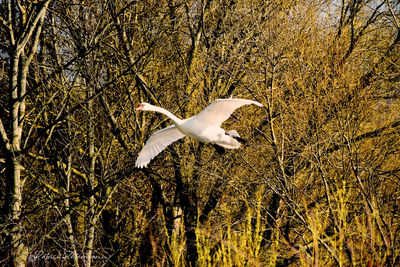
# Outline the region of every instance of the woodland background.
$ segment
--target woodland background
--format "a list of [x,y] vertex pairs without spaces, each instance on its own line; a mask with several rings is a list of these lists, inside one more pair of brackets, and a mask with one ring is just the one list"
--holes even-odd
[[[66,266],[130,266],[134,265],[263,266],[311,265],[318,266],[395,266],[400,264],[400,47],[400,0],[287,1],[279,0],[172,0],[158,1],[108,0],[104,1],[0,0],[0,264],[20,266]],[[151,133],[172,123],[165,117],[151,112],[135,113],[134,108],[142,101],[165,107],[183,119],[196,114],[215,99],[232,97],[258,100],[265,108],[251,107],[239,109],[224,126],[226,130],[235,129],[249,142],[240,149],[219,156],[212,146],[187,138],[172,145],[142,170],[133,167],[138,153]]]

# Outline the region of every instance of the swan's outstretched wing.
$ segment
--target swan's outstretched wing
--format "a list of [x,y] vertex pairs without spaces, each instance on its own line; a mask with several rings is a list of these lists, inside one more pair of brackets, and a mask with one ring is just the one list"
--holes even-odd
[[170,126],[152,134],[139,154],[134,167],[142,168],[147,166],[150,161],[169,145],[174,142],[185,136],[185,135],[178,130],[175,126]]
[[217,99],[200,112],[195,118],[203,123],[211,125],[216,125],[220,126],[225,120],[227,120],[236,109],[244,105],[254,104],[261,107],[264,105],[256,101],[244,99]]

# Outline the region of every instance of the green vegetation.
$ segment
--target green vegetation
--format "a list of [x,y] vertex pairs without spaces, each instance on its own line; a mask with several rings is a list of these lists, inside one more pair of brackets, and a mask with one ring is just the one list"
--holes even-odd
[[[399,266],[400,260],[400,2],[395,0],[291,1],[208,0],[194,1],[168,0],[162,1],[100,0],[40,1],[0,0],[0,264],[19,266],[234,266]],[[136,157],[150,135],[171,123],[165,116],[150,112],[135,113],[134,109],[142,101],[166,108],[182,118],[192,117],[215,99],[232,97],[258,100],[265,108],[246,106],[237,111],[223,126],[227,130],[236,129],[248,143],[238,150],[228,150],[220,156],[211,145],[187,138],[174,143],[153,160],[147,169],[133,168]]]

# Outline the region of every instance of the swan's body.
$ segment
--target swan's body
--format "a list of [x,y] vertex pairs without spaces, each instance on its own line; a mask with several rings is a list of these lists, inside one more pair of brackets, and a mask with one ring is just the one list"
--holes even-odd
[[141,103],[135,110],[146,110],[159,112],[167,116],[173,121],[174,125],[163,129],[154,133],[149,139],[141,151],[135,164],[136,167],[141,168],[146,167],[150,161],[169,145],[174,142],[185,136],[192,137],[206,143],[216,144],[225,148],[232,149],[239,148],[242,140],[236,131],[231,131],[227,132],[220,127],[223,122],[228,119],[233,112],[238,108],[244,105],[254,104],[261,107],[263,105],[256,101],[244,99],[218,99],[213,102],[204,109],[196,116],[182,120],[177,117],[167,110],[147,103]]

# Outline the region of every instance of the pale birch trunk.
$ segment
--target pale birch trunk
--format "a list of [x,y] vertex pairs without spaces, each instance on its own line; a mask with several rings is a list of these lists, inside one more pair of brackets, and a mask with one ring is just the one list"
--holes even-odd
[[[95,224],[96,226],[98,216],[96,216],[95,212],[95,208],[96,200],[94,195],[89,197],[87,214],[86,219],[88,225],[85,246],[85,267],[90,267],[91,266],[93,250],[93,245],[95,234]],[[96,186],[95,173],[95,164],[96,160],[94,138],[94,127],[93,122],[94,118],[93,113],[93,100],[88,100],[88,132],[89,154],[89,168],[88,175],[89,187],[91,191]],[[91,99],[94,94],[94,90],[92,86],[88,86],[88,99]]]
[[[71,250],[72,248],[74,267],[79,267],[78,255],[76,247],[76,243],[74,235],[72,222],[70,214],[71,207],[70,206],[69,198],[66,198],[64,201],[65,208],[67,209],[68,213],[65,218],[65,222],[67,226],[68,237],[69,241],[71,244]],[[68,158],[68,164],[66,172],[66,180],[67,178],[66,185],[66,192],[70,191],[71,172],[72,166],[72,157],[70,152],[70,156]]]
[[[36,52],[42,27],[43,22],[50,0],[41,3],[29,10],[19,3],[19,5],[12,1],[6,1],[8,15],[6,24],[8,32],[8,38],[10,46],[9,53],[10,64],[9,83],[9,115],[8,119],[9,123],[4,126],[3,121],[4,118],[0,118],[0,126],[1,142],[2,148],[6,155],[7,189],[7,217],[9,228],[6,232],[6,242],[10,250],[11,260],[11,264],[15,266],[26,266],[29,249],[25,242],[21,215],[22,211],[23,191],[25,180],[22,175],[22,159],[23,155],[21,151],[22,135],[25,116],[25,103],[28,68]],[[15,30],[19,28],[24,29],[20,32]],[[19,16],[19,20],[15,20],[16,16]],[[23,24],[17,25],[19,21]]]

